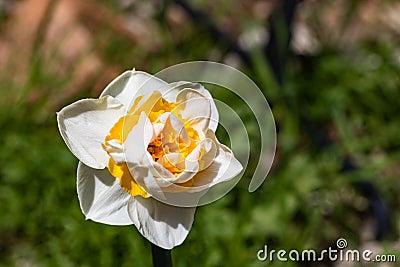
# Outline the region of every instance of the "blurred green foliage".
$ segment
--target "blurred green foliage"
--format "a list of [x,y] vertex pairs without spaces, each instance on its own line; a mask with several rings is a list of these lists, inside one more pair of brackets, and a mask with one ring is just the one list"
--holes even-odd
[[[243,69],[261,88],[271,104],[278,128],[278,147],[274,166],[268,178],[261,188],[251,194],[247,192],[250,173],[224,198],[207,206],[198,208],[194,225],[186,241],[172,252],[174,266],[299,266],[289,262],[259,262],[255,254],[266,245],[275,249],[321,249],[334,245],[338,237],[345,237],[353,249],[374,232],[364,223],[373,220],[373,213],[367,199],[354,189],[352,183],[359,180],[370,181],[375,184],[391,211],[392,219],[390,234],[382,244],[391,251],[399,236],[399,174],[400,146],[398,117],[400,104],[400,63],[397,42],[378,41],[360,44],[349,52],[325,46],[314,56],[293,57],[289,60],[285,88],[280,88],[273,82],[266,60],[256,56],[254,71]],[[43,67],[39,54],[30,66],[28,83],[15,86],[10,79],[2,78],[0,87],[3,97],[0,107],[0,161],[3,165],[0,169],[0,266],[151,266],[150,246],[138,233],[134,227],[114,227],[86,221],[80,210],[75,187],[75,174],[77,161],[64,144],[58,132],[54,112],[46,110],[46,102],[51,101],[45,94],[41,100],[31,103],[28,98],[31,88],[39,88],[46,92],[56,88],[61,93],[65,80]],[[162,38],[166,49],[147,59],[143,50],[133,51],[127,41],[116,36],[107,36],[108,42],[99,44],[104,57],[113,63],[118,62],[130,68],[136,61],[154,71],[157,67],[188,60],[205,58],[208,51],[215,48],[209,36],[191,39],[194,35],[188,31],[177,49],[171,40]],[[341,172],[343,158],[351,158],[358,168],[350,172]],[[231,106],[246,116],[246,109],[240,101],[229,100]],[[250,136],[257,138],[257,128],[249,121]],[[331,140],[327,144],[319,134],[321,128]],[[70,100],[89,96],[86,91]],[[258,157],[253,148],[252,161]]]

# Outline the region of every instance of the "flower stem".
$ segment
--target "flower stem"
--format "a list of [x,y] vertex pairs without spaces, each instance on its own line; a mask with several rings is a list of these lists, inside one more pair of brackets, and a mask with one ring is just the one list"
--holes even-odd
[[153,266],[156,267],[172,267],[171,250],[164,249],[153,244],[151,244],[152,254]]

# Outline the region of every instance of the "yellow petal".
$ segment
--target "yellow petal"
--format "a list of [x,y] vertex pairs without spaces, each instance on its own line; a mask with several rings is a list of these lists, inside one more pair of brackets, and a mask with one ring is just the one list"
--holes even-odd
[[121,187],[131,195],[134,196],[138,196],[138,195],[146,198],[150,197],[144,189],[136,183],[136,182],[129,171],[128,167],[127,167],[126,163],[120,164],[116,164],[111,157],[108,164],[108,168],[111,174],[115,177],[120,179],[120,183]]
[[134,114],[136,115],[128,115],[120,118],[117,122],[111,129],[109,134],[106,138],[105,141],[109,141],[110,140],[115,139],[119,140],[121,144],[123,143],[128,135],[132,129],[137,123],[140,117],[141,116]]

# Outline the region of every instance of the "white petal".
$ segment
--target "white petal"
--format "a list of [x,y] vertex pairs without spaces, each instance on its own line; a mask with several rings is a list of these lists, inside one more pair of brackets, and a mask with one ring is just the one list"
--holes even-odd
[[125,156],[127,167],[137,183],[144,188],[149,195],[156,196],[160,199],[165,199],[165,196],[153,174],[154,171],[159,175],[161,170],[156,169],[151,165],[160,165],[164,170],[163,174],[164,176],[166,171],[169,175],[173,176],[170,172],[164,169],[161,165],[154,162],[151,156],[147,151],[147,147],[151,138],[153,129],[149,120],[145,114],[141,112],[141,116],[136,126],[130,132],[124,145],[125,149]]
[[139,71],[131,70],[133,71],[127,71],[122,74],[112,81],[104,90],[100,96],[110,95],[118,99],[126,106],[128,111],[131,106],[134,99],[139,95],[153,91],[159,91],[162,93],[169,89],[169,84],[147,73]]
[[216,106],[212,96],[211,95],[209,91],[205,89],[201,84],[199,89],[196,89],[204,96],[209,100],[211,107],[211,112],[209,124],[208,128],[215,132],[218,126],[219,120],[219,114]]
[[170,113],[170,115],[168,118],[164,128],[167,132],[171,129],[166,129],[169,125],[175,131],[176,135],[177,136],[184,141],[187,146],[190,145],[191,140],[183,124],[174,114]]
[[128,202],[131,197],[119,184],[119,180],[112,176],[107,169],[101,170],[92,169],[80,162],[78,166],[77,175],[77,189],[80,205],[83,213],[86,217],[88,219],[98,222],[111,225],[130,225],[132,222],[128,214]]
[[[211,139],[208,138],[201,141],[185,159],[185,170],[177,176],[174,180],[170,180],[169,182],[178,183],[183,183],[188,181],[194,177],[198,172],[208,167],[211,163],[214,158],[216,153],[217,147]],[[170,190],[174,189],[174,188],[181,191],[183,189],[180,185],[177,185],[170,187]],[[199,156],[202,150],[205,152],[204,159],[199,161]]]
[[[241,172],[243,168],[241,164],[234,156],[231,150],[227,146],[220,144],[215,138],[214,142],[218,145],[218,150],[214,160],[209,166],[209,167],[200,172],[198,172],[194,178],[194,183],[189,191],[192,192],[197,192],[211,187],[217,184],[222,182],[227,181],[233,178]],[[207,135],[210,136],[211,131],[209,131]]]
[[204,153],[199,160],[199,171],[202,171],[209,167],[215,159],[218,151],[218,145],[211,138],[207,138],[202,141],[202,147],[204,147]]
[[[165,145],[169,144],[168,145],[169,152],[179,152],[179,150],[178,139],[182,139],[188,147],[188,145],[190,145],[191,140],[184,126],[180,120],[174,115],[170,113],[166,120],[164,127],[162,131],[164,134],[161,140],[164,146]],[[171,142],[170,138],[172,138],[177,142]]]
[[186,208],[171,206],[160,202],[152,198],[136,197],[129,202],[129,212],[131,219],[140,233],[147,239],[154,244],[165,249],[171,249],[181,244],[187,236],[191,228],[194,218],[195,208]]
[[160,134],[163,129],[165,125],[164,123],[154,123],[152,124],[154,133],[153,137],[150,141],[150,142],[154,141],[159,134]]
[[168,170],[158,162],[155,162],[152,158],[150,154],[149,153],[145,161],[145,165],[149,167],[152,173],[153,177],[157,178],[157,181],[161,180],[159,179],[162,178],[166,178],[175,179],[175,176]]
[[218,110],[217,109],[214,101],[213,98],[208,90],[204,88],[201,84],[197,83],[194,83],[182,81],[181,82],[171,83],[170,85],[171,89],[166,93],[164,94],[167,96],[162,96],[167,99],[169,101],[174,101],[181,90],[189,88],[195,90],[201,94],[209,101],[211,108],[211,112],[209,124],[208,128],[215,132],[218,126],[219,118]]
[[118,100],[109,96],[98,99],[86,99],[80,100],[63,108],[57,115],[58,127],[62,137],[70,150],[80,161],[90,167],[98,169],[102,169],[106,167],[108,162],[109,156],[102,146],[105,139],[113,125],[117,122],[119,118],[125,114],[125,108]]
[[142,164],[142,160],[146,153],[148,145],[150,141],[153,137],[154,131],[150,121],[144,112],[142,112],[136,125],[132,129],[129,133],[125,141],[124,146],[124,151],[127,162],[132,163],[136,165],[138,164]]
[[[217,146],[214,141],[210,138],[206,138],[200,142],[198,146],[183,160],[181,158],[179,153],[171,153],[164,156],[157,162],[161,164],[164,160],[168,161],[172,165],[185,170],[176,177],[172,175],[169,176],[163,175],[156,176],[158,185],[163,188],[164,192],[179,192],[184,191],[189,187],[184,187],[178,184],[183,183],[188,181],[194,177],[198,172],[208,168],[214,159],[216,155],[217,151]],[[203,150],[204,154],[200,160],[199,157]]]
[[157,197],[159,199],[164,200],[165,198],[164,194],[158,183],[157,179],[155,179],[150,169],[151,167],[143,165],[136,165],[129,162],[128,161],[127,165],[131,174],[139,185],[144,188],[149,195]]
[[153,128],[150,121],[144,112],[142,112],[139,119],[137,124],[133,127],[126,140],[124,144],[124,149],[126,162],[129,170],[132,175],[137,183],[145,189],[148,194],[152,195],[156,195],[162,199],[163,197],[163,193],[149,168],[149,157],[152,158],[147,151],[148,144],[152,138],[153,134]]
[[169,187],[168,191],[174,191],[172,190],[181,191],[187,188],[178,185],[174,185],[174,183],[182,183],[187,181],[191,179],[197,172],[199,167],[197,161],[193,161],[185,160],[185,166],[186,164],[184,171],[181,173],[176,177],[172,175],[173,176],[166,176],[158,178],[157,179],[158,184],[162,187],[165,188],[165,187]]
[[157,119],[157,122],[159,122],[163,124],[165,124],[171,113],[170,112],[166,112],[164,113],[163,113],[160,115],[159,116]]
[[204,131],[209,128],[209,126],[211,115],[211,105],[209,100],[204,97],[201,93],[192,89],[183,89],[177,96],[176,101],[180,103],[177,108],[184,121],[188,121],[192,127],[196,129],[199,132]]
[[168,153],[170,154],[163,155],[157,162],[161,164],[162,165],[171,165],[177,168],[182,170],[185,169],[185,158],[179,153]]
[[116,139],[111,139],[113,140],[106,141],[103,148],[106,150],[109,155],[114,161],[115,163],[120,164],[125,163],[125,155],[123,147],[120,143],[120,141]]

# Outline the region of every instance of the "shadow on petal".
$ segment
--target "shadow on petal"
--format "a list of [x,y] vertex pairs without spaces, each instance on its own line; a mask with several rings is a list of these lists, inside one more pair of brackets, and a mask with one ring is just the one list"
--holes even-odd
[[165,204],[152,198],[145,199],[141,197],[136,197],[131,200],[128,206],[129,214],[132,221],[143,236],[156,245],[166,249],[170,249],[181,244],[185,239],[191,229],[194,218],[195,208],[189,208],[177,207]]
[[82,211],[86,218],[98,222],[111,225],[128,225],[132,223],[128,215],[127,207],[128,202],[131,197],[119,184],[117,179],[110,174],[107,169],[99,170],[91,168],[80,162],[78,166],[77,192]]

